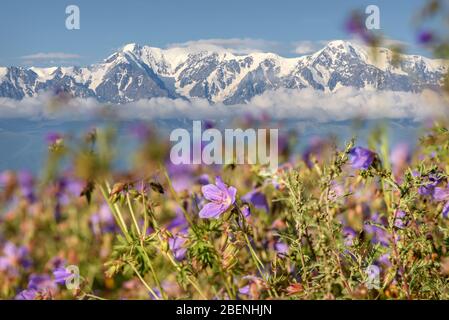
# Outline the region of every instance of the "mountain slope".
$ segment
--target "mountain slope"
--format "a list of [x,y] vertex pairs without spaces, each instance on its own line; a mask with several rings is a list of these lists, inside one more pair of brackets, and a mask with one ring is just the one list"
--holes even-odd
[[76,97],[86,98],[91,97],[106,103],[124,103],[144,99],[159,97],[192,99],[197,98],[206,99],[212,103],[221,102],[228,104],[245,103],[266,91],[283,88],[297,90],[312,88],[323,91],[332,92],[342,87],[350,87],[361,89],[418,92],[426,88],[435,90],[439,88],[448,69],[444,61],[429,59],[414,55],[404,55],[398,64],[394,64],[394,55],[389,49],[379,48],[373,58],[364,48],[345,41],[336,40],[328,43],[324,48],[313,54],[295,58],[285,58],[272,53],[256,53],[239,55],[224,51],[199,51],[186,48],[175,48],[163,49],[129,43],[100,63],[83,68],[78,67],[30,68],[16,67],[0,68],[0,96],[15,99],[34,96],[43,91],[59,92],[62,90]]

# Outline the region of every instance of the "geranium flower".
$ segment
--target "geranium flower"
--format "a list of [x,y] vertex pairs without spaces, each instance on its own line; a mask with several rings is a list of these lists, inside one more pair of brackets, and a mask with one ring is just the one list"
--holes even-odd
[[109,207],[105,202],[100,207],[97,213],[93,214],[90,218],[90,222],[93,233],[97,235],[103,233],[111,233],[117,231],[117,226],[111,211]]
[[240,209],[244,217],[248,219],[251,215],[251,211],[249,206],[247,205],[245,205]]
[[449,199],[449,186],[448,188],[444,188],[436,187],[434,190],[433,197],[435,201],[448,201]]
[[186,238],[180,235],[177,235],[173,237],[168,239],[169,246],[173,253],[176,260],[180,261],[184,259],[186,255],[187,250],[184,246],[184,245],[187,240]]
[[62,140],[63,136],[59,133],[55,132],[51,132],[47,134],[45,138],[46,142],[50,145],[56,144],[57,142]]
[[45,274],[32,274],[29,279],[28,285],[28,289],[33,290],[41,291],[44,290],[54,290],[56,289],[56,285],[49,275]]
[[[418,192],[421,195],[426,196],[433,195],[435,188],[440,182],[442,179],[439,173],[431,173],[426,177],[424,178],[425,184],[425,185],[419,187]],[[419,174],[414,174],[415,176],[419,176]]]
[[48,299],[52,297],[55,293],[57,288],[56,283],[52,280],[50,276],[45,274],[32,274],[30,276],[27,289],[23,290],[16,295],[15,300],[35,300]]
[[7,271],[11,273],[17,273],[17,268],[22,267],[26,269],[30,267],[32,263],[30,258],[28,249],[24,246],[17,246],[11,242],[7,242],[3,248],[3,254],[0,258],[0,271]]
[[59,267],[61,268],[56,268],[53,272],[53,274],[55,278],[55,283],[62,285],[64,285],[65,284],[67,279],[72,276],[72,273],[69,271],[64,267]]
[[404,211],[400,210],[399,210],[395,213],[395,217],[394,226],[399,229],[403,229],[406,225],[406,220],[405,222],[406,214]]
[[248,193],[241,198],[244,201],[253,204],[256,209],[260,209],[265,211],[267,213],[269,212],[269,208],[267,200],[265,195],[262,193],[258,191],[255,190]]
[[37,290],[33,289],[25,289],[17,294],[15,298],[17,300],[35,300],[39,293]]
[[186,232],[188,228],[188,223],[181,208],[177,207],[175,210],[176,216],[170,222],[167,227],[168,230],[172,232],[175,231]]
[[230,206],[234,204],[235,200],[236,192],[237,192],[236,188],[231,186],[229,187],[224,183],[220,177],[216,177],[215,185],[211,184],[206,185],[201,188],[203,195],[207,200],[211,201],[204,206],[199,213],[200,218],[219,218],[221,214],[222,214],[228,210]]
[[287,254],[289,250],[289,246],[285,243],[281,241],[277,241],[274,246],[275,251],[279,254],[283,255]]
[[434,35],[432,32],[428,31],[422,31],[418,34],[417,39],[420,44],[427,44],[433,41],[434,39]]
[[441,188],[437,187],[434,190],[433,195],[433,199],[440,202],[443,201],[447,201],[443,208],[442,214],[444,218],[448,218],[449,214],[449,187],[445,188]]
[[344,238],[344,242],[345,246],[351,246],[354,244],[354,240],[357,236],[357,232],[353,229],[350,227],[344,227],[342,231]]
[[372,164],[375,158],[375,153],[367,149],[360,147],[353,147],[349,152],[349,162],[354,169],[362,169],[367,170]]
[[374,213],[370,219],[373,224],[365,221],[364,230],[371,238],[371,242],[374,244],[379,244],[385,247],[389,247],[391,236],[382,226],[386,226],[387,224],[384,218],[379,215],[378,213]]
[[20,171],[18,174],[18,180],[20,189],[24,197],[28,199],[29,202],[33,202],[35,201],[34,188],[34,180],[32,174],[27,171]]

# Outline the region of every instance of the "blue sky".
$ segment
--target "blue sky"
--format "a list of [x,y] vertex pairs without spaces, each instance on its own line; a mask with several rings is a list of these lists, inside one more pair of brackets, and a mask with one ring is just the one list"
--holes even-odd
[[[35,61],[23,57],[43,53],[63,53],[67,56],[55,58],[56,62],[82,65],[98,62],[123,45],[132,42],[162,47],[175,43],[205,39],[255,39],[267,41],[267,50],[274,51],[284,55],[292,55],[292,44],[304,41],[316,41],[349,38],[342,26],[351,10],[364,8],[371,3],[380,6],[382,32],[391,38],[406,42],[414,42],[414,34],[412,24],[412,17],[423,2],[418,0],[315,0],[311,1],[293,0],[229,0],[225,1],[203,0],[129,0],[125,1],[87,0],[46,0],[36,1],[14,0],[2,0],[0,6],[0,65],[7,66],[31,63],[40,64],[51,63],[42,58]],[[71,4],[79,5],[81,13],[81,29],[69,31],[65,27],[65,7]],[[414,52],[424,53],[414,47]],[[258,45],[263,46],[265,42],[259,41]]]

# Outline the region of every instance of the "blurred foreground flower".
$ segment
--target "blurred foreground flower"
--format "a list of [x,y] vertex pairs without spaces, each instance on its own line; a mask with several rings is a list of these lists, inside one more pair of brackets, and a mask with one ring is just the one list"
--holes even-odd
[[349,152],[349,161],[352,167],[356,169],[362,169],[366,170],[371,166],[374,161],[376,154],[373,152],[367,149],[360,147],[353,147]]
[[259,191],[253,190],[242,197],[241,199],[246,202],[253,204],[256,209],[260,209],[265,211],[267,213],[269,212],[269,208],[267,200],[265,195]]
[[168,239],[170,249],[171,249],[173,253],[176,260],[180,261],[184,259],[186,255],[187,250],[184,246],[187,240],[186,238],[179,235],[177,235]]
[[438,187],[436,188],[435,189],[433,195],[434,200],[439,202],[443,201],[447,201],[443,208],[442,214],[444,218],[448,218],[449,212],[449,187],[444,188],[440,188]]

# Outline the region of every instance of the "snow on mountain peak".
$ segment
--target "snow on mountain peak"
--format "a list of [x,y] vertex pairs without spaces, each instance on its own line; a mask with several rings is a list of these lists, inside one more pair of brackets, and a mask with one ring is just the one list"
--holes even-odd
[[45,81],[53,78],[54,74],[58,69],[57,67],[41,68],[31,67],[30,69],[38,75],[39,79],[41,82],[45,82]]
[[122,47],[122,51],[125,52],[135,52],[139,50],[140,48],[140,46],[138,44],[134,43],[129,43]]
[[403,55],[399,65],[393,65],[393,51],[383,48],[369,48],[343,40],[335,40],[326,44],[324,48],[313,54],[298,57],[286,58],[274,53],[259,52],[240,54],[213,47],[173,46],[164,49],[130,43],[111,55],[101,63],[84,68],[13,68],[0,68],[0,96],[21,99],[26,96],[33,96],[40,91],[63,87],[75,96],[86,97],[95,97],[101,101],[121,103],[155,97],[168,97],[201,98],[213,102],[223,102],[229,104],[248,102],[254,97],[270,90],[284,89],[299,90],[307,88],[324,91],[333,91],[346,87],[413,92],[438,88],[447,69],[447,64],[442,61],[429,59],[418,56]]
[[8,72],[8,68],[4,67],[0,67],[0,82],[5,76],[6,78],[6,76]]

